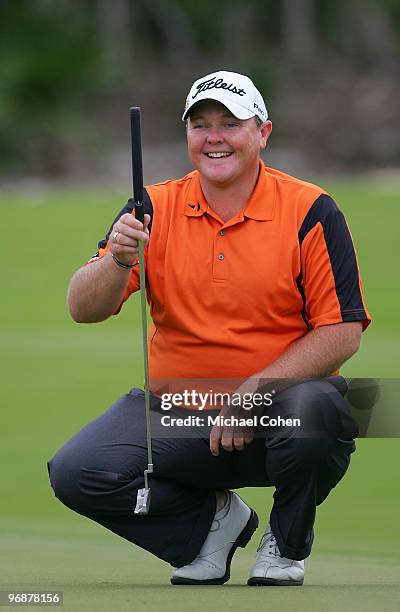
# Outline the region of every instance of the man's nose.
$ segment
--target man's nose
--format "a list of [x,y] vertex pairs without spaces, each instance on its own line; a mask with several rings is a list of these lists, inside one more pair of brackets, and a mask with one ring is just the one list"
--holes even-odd
[[217,127],[213,127],[208,130],[207,137],[207,141],[209,144],[213,144],[221,142],[223,142],[224,138],[223,133],[221,129]]

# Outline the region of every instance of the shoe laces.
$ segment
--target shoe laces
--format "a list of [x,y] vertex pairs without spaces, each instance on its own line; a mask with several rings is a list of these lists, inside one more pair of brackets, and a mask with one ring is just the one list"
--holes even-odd
[[280,553],[275,537],[272,532],[272,531],[268,530],[262,537],[259,545],[256,552],[260,552],[267,556],[275,556],[281,557]]

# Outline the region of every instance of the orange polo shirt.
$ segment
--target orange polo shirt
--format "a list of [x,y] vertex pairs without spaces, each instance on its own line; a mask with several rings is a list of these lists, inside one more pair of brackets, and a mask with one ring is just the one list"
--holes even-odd
[[[364,304],[360,277],[352,239],[343,215],[334,202],[321,188],[265,166],[260,161],[260,172],[256,186],[243,211],[225,223],[218,216],[208,205],[202,192],[198,172],[194,171],[180,179],[151,185],[146,188],[153,209],[150,239],[146,251],[147,296],[153,323],[149,331],[149,370],[151,379],[180,378],[243,378],[255,373],[271,363],[310,329],[345,321],[362,321],[364,330],[371,320]],[[139,269],[133,268],[124,299],[139,289]],[[109,250],[106,241],[101,241],[99,253],[92,260],[102,256]]]

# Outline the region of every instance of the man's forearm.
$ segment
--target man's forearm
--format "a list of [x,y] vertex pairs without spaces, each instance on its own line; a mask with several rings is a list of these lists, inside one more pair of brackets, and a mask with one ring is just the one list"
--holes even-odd
[[324,326],[311,331],[294,343],[279,358],[262,370],[253,376],[260,378],[289,378],[293,379],[308,378],[321,378],[327,376],[337,369],[355,353],[359,347],[362,328],[362,322],[348,322]]
[[68,291],[68,308],[72,318],[77,322],[84,323],[89,323],[103,321],[115,312],[122,300],[129,280],[130,270],[125,270],[117,266],[109,252],[100,260],[78,270],[71,280]]

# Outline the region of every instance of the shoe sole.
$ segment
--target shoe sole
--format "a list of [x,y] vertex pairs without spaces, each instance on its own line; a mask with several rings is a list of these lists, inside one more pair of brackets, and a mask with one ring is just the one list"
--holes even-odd
[[222,585],[230,579],[230,567],[232,558],[235,552],[238,547],[245,548],[258,526],[259,522],[258,516],[254,510],[251,510],[250,518],[242,531],[234,543],[228,555],[226,563],[226,571],[223,577],[205,580],[198,580],[180,577],[171,577],[171,584],[176,585]]
[[248,579],[247,584],[249,586],[303,586],[303,579],[298,581],[290,580],[281,580],[273,579],[258,577],[253,577]]

